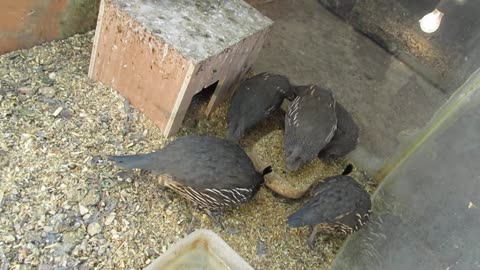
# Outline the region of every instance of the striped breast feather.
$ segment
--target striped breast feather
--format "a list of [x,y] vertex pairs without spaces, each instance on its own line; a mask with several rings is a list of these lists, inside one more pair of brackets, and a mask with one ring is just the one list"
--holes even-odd
[[229,204],[238,204],[243,203],[249,200],[250,199],[253,192],[253,188],[242,188],[224,189],[208,188],[201,191],[228,203]]
[[202,207],[210,209],[219,208],[223,208],[236,205],[247,202],[251,197],[253,193],[253,188],[242,188],[224,189],[212,188],[200,189],[196,189],[192,187],[186,186],[174,181],[169,181],[171,182],[167,182],[167,186],[188,200],[196,203]]
[[214,196],[211,196],[206,193],[195,190],[194,188],[178,184],[179,183],[169,183],[167,186],[188,200],[193,202],[204,208],[210,209],[227,207],[229,204],[226,202],[219,200]]

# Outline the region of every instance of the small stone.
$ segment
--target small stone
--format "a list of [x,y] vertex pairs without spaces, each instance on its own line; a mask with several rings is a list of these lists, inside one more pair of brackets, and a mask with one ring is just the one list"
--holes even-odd
[[44,84],[49,85],[49,86],[54,84],[55,82],[56,81],[51,79],[47,76],[43,76],[42,75],[41,80]]
[[65,201],[62,206],[64,210],[65,209],[68,210],[72,208],[72,206],[67,203],[69,202]]
[[82,216],[88,213],[89,212],[88,208],[84,206],[81,204],[79,204],[79,211]]
[[14,235],[8,234],[10,235],[7,235],[3,237],[3,241],[7,242],[5,243],[10,243],[15,241],[16,239]]
[[83,205],[87,207],[90,206],[95,205],[100,201],[100,197],[97,190],[92,189],[88,191],[88,192],[85,196],[80,202]]
[[72,117],[73,115],[73,111],[69,109],[64,109],[60,114],[61,117],[68,119]]
[[47,234],[46,232],[45,238],[44,240],[47,245],[58,242],[61,238],[61,237],[62,236],[55,232],[48,232]]
[[266,246],[264,241],[259,241],[257,244],[257,258],[261,258],[265,257],[266,253]]
[[115,240],[120,238],[120,237],[117,231],[115,230],[117,229],[114,229],[110,231],[111,235],[112,235],[112,239],[113,239]]
[[103,256],[101,255],[105,254],[106,250],[107,250],[107,246],[100,246],[99,248],[98,246],[97,252],[97,256]]
[[37,131],[35,134],[37,137],[43,140],[45,140],[47,137],[47,133],[45,131],[41,130],[42,131]]
[[63,233],[63,242],[66,244],[71,244],[72,246],[77,244],[81,242],[85,237],[85,233],[84,229],[76,229],[78,230],[70,231]]
[[109,214],[109,217],[108,215],[105,221],[105,224],[106,226],[111,225],[114,220],[116,216],[116,213],[112,212],[113,213]]
[[39,89],[39,93],[47,97],[51,98],[55,96],[56,92],[56,90],[52,87],[43,87]]
[[71,255],[75,257],[79,257],[82,252],[82,248],[84,248],[80,245],[78,245],[74,247],[71,253]]
[[240,231],[236,228],[228,227],[230,228],[226,228],[226,233],[231,234],[238,234]]
[[57,79],[56,78],[56,74],[57,73],[53,72],[49,74],[48,77],[53,80]]
[[18,88],[18,91],[20,94],[29,95],[33,93],[33,88],[29,87],[22,87]]
[[87,228],[87,231],[90,236],[93,236],[101,232],[102,230],[102,226],[97,222],[93,222],[89,224]]
[[38,268],[38,270],[51,270],[55,268],[51,265],[47,264],[40,264]]

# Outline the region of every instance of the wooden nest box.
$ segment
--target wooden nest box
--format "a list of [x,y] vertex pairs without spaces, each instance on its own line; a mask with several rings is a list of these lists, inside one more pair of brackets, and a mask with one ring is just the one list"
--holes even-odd
[[102,0],[98,19],[89,71],[89,77],[110,86],[118,91],[157,124],[166,137],[172,135],[178,131],[193,96],[204,88],[218,82],[207,108],[207,115],[218,105],[231,95],[235,84],[245,75],[255,60],[273,22],[241,0],[209,0],[199,1],[177,0]]

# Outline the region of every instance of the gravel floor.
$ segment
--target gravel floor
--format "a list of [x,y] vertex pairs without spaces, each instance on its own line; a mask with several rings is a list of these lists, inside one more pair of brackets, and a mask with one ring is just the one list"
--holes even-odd
[[[100,162],[97,156],[145,152],[162,147],[168,141],[161,136],[157,127],[136,110],[130,107],[120,95],[108,87],[92,82],[87,76],[93,32],[87,34],[0,56],[0,269],[141,269],[165,251],[173,243],[197,228],[206,228],[215,231],[256,269],[327,269],[344,239],[319,237],[314,252],[307,248],[306,241],[309,229],[287,229],[285,217],[299,207],[299,202],[290,202],[275,196],[263,187],[254,200],[234,211],[228,212],[221,218],[226,230],[216,227],[204,213],[193,208],[183,199],[172,192],[162,190],[154,176],[137,172],[128,172]],[[346,161],[323,163],[317,160],[300,172],[293,174],[282,173],[283,163],[281,117],[280,111],[273,119],[248,135],[245,142],[293,184],[306,185],[315,179],[340,173]],[[216,111],[209,122],[200,116],[204,103],[198,102],[189,113],[180,135],[192,133],[224,136],[226,105]],[[375,188],[361,172],[355,170],[353,175],[371,191]]]

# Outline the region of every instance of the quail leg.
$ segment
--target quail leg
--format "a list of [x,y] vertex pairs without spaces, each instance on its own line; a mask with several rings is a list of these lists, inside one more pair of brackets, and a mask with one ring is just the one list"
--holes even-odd
[[191,214],[191,219],[189,225],[187,226],[186,231],[188,234],[192,232],[194,227],[196,223],[195,217],[192,215]]
[[213,213],[208,209],[204,209],[204,210],[207,214],[213,221],[213,222],[223,230],[225,229],[222,223],[219,221],[218,216],[221,213],[217,212]]
[[129,177],[132,180],[135,176],[132,170],[123,170],[125,171],[121,171],[116,175],[118,180],[122,181],[126,181]]
[[310,249],[314,250],[314,244],[317,233],[318,235],[319,230],[316,226],[312,226],[312,231],[310,235],[307,240],[307,243],[310,248]]
[[170,205],[172,201],[169,195],[168,196],[168,191],[166,187],[160,187],[159,192],[160,190],[159,194],[160,192],[160,197],[162,198],[165,203],[165,207],[169,207],[167,206]]
[[171,203],[171,199],[169,195],[168,194],[168,189],[165,185],[165,181],[168,181],[168,176],[166,175],[160,175],[158,178],[158,179],[160,186],[160,193],[162,197],[165,201],[167,205]]

